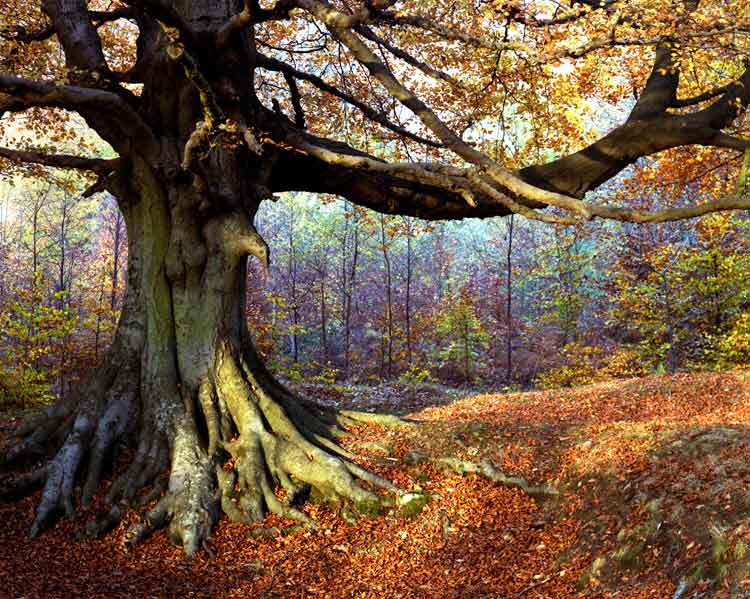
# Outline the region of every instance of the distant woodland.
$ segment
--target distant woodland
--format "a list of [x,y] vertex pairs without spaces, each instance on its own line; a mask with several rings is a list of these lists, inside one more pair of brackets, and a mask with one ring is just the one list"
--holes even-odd
[[[249,262],[246,314],[260,351],[286,380],[365,383],[384,380],[413,385],[424,383],[519,388],[548,388],[649,373],[737,367],[750,361],[750,238],[746,213],[724,213],[652,227],[613,223],[606,226],[554,227],[513,216],[484,221],[430,222],[408,217],[381,215],[341,200],[318,201],[305,194],[286,194],[261,209],[256,225],[271,247],[272,258],[268,277],[256,260]],[[127,263],[127,240],[123,219],[111,197],[82,198],[78,179],[48,179],[4,187],[0,203],[0,386],[3,402],[20,405],[67,393],[70,385],[100,361],[111,340],[121,306]],[[653,178],[663,163],[637,168],[635,177]]]

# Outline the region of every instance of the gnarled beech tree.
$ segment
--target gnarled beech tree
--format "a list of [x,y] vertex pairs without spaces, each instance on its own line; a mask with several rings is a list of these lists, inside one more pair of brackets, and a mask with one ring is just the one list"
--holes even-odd
[[[377,489],[399,490],[361,467],[336,442],[341,426],[360,416],[326,412],[291,394],[265,369],[254,348],[243,310],[248,256],[268,266],[269,249],[252,224],[259,205],[279,191],[330,193],[382,212],[442,220],[517,214],[553,223],[572,224],[594,218],[655,222],[693,217],[717,210],[750,208],[750,200],[739,195],[652,213],[586,201],[584,195],[644,156],[694,143],[742,152],[750,143],[733,132],[750,101],[750,68],[746,67],[750,10],[745,0],[572,0],[569,10],[547,1],[282,0],[266,5],[253,0],[139,0],[96,6],[94,0],[42,0],[40,9],[5,0],[0,115],[74,111],[117,153],[113,160],[54,154],[19,145],[0,149],[3,159],[91,171],[97,179],[87,192],[106,190],[115,195],[127,223],[129,246],[127,288],[118,330],[105,362],[71,400],[53,405],[18,431],[19,442],[7,451],[6,464],[38,466],[5,482],[7,495],[43,488],[31,534],[38,534],[58,516],[92,500],[117,451],[132,443],[132,461],[108,491],[112,521],[122,500],[160,498],[133,537],[165,524],[189,555],[201,547],[222,512],[233,519],[258,520],[269,511],[307,521],[293,500],[312,487],[326,498],[369,509],[381,503]],[[548,162],[517,168],[477,130],[488,121],[504,136],[516,131],[505,107],[537,98],[528,118],[554,96],[548,85],[597,62],[612,77],[638,84],[628,119],[588,147]],[[551,123],[564,123],[554,106],[548,106]],[[277,500],[275,488],[286,488],[288,501]],[[640,76],[636,64],[650,65]]]

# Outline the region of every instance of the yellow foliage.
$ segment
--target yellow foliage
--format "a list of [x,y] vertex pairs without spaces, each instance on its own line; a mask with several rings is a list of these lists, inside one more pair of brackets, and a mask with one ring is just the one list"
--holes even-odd
[[746,369],[750,368],[750,312],[742,312],[734,322],[732,326],[726,334],[719,338],[714,349],[709,357],[712,358],[716,365],[720,369]]
[[629,346],[625,346],[617,349],[610,355],[603,367],[598,370],[599,380],[605,380],[617,378],[621,378],[645,376],[648,370],[644,365],[642,356],[636,348]]
[[542,389],[554,389],[589,384],[598,380],[597,375],[598,370],[595,364],[602,357],[603,349],[578,343],[569,343],[563,348],[562,355],[567,364],[547,371],[536,377],[536,385]]
[[57,293],[46,299],[44,281],[39,277],[30,287],[16,289],[15,297],[0,307],[0,338],[6,342],[0,350],[0,406],[15,405],[26,407],[35,403],[46,403],[54,398],[48,385],[56,379],[60,371],[60,355],[68,350],[68,341],[75,330],[78,320],[72,310],[65,305],[64,294]]
[[536,381],[537,386],[542,389],[554,389],[584,385],[616,378],[623,378],[645,375],[647,370],[643,365],[641,356],[636,348],[625,346],[618,348],[613,352],[609,352],[606,348],[589,346],[579,343],[570,343],[563,348],[562,354],[566,362],[563,366],[549,370],[537,376]]

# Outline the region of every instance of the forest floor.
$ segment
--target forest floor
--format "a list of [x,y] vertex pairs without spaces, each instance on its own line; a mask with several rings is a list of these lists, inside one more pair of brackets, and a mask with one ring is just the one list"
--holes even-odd
[[[750,373],[726,372],[621,380],[566,390],[463,397],[436,387],[401,401],[390,392],[347,388],[309,388],[307,394],[342,407],[406,409],[419,425],[394,429],[369,426],[359,429],[346,445],[361,456],[361,463],[405,488],[431,498],[420,513],[408,516],[395,512],[351,524],[325,506],[310,504],[305,508],[319,523],[319,530],[255,539],[252,530],[286,524],[274,516],[256,526],[220,522],[207,551],[189,560],[160,533],[129,552],[121,544],[126,524],[100,539],[72,541],[72,534],[86,519],[65,520],[37,540],[26,538],[37,497],[0,507],[0,597],[25,598],[114,597],[299,598],[590,598],[750,597]],[[543,501],[477,476],[442,471],[433,460],[447,455],[477,463],[488,458],[503,472],[557,488],[560,495]],[[0,423],[0,436],[7,436],[17,422],[6,417]]]

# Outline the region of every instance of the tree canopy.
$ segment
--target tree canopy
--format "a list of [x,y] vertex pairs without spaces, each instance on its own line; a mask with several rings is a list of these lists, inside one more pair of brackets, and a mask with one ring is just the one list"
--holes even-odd
[[[664,0],[576,2],[566,9],[549,2],[339,2],[282,0],[267,7],[255,2],[209,10],[200,3],[168,4],[155,1],[103,5],[81,2],[43,2],[41,6],[6,1],[3,39],[2,113],[49,107],[75,111],[122,156],[118,163],[9,147],[0,152],[6,159],[93,170],[100,177],[99,190],[113,170],[124,168],[134,149],[146,156],[157,154],[164,129],[146,107],[150,80],[166,69],[181,68],[201,97],[202,117],[182,155],[183,167],[208,143],[246,143],[251,152],[274,164],[267,182],[268,192],[301,190],[336,194],[380,211],[441,219],[514,213],[557,223],[597,217],[636,221],[657,221],[688,217],[714,210],[748,207],[740,197],[726,197],[698,206],[644,213],[632,208],[585,201],[584,195],[641,157],[680,146],[695,144],[742,151],[748,143],[736,130],[750,98],[747,64],[748,6],[743,2],[708,2]],[[626,119],[597,140],[586,126],[603,102],[630,109]],[[62,124],[59,118],[36,112],[32,132]],[[235,46],[238,38],[253,51],[241,61]],[[154,60],[165,50],[173,65]],[[558,213],[539,212],[545,206],[558,207]]]

